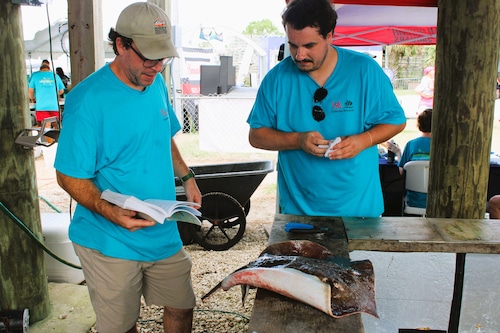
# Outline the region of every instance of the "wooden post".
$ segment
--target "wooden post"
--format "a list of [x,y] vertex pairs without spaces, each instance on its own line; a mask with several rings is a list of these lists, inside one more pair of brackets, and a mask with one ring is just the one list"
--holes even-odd
[[[68,17],[70,44],[71,75],[73,88],[80,82],[95,71],[96,67],[95,41],[94,6],[94,1],[68,0]],[[101,32],[97,35],[101,36]]]
[[[461,1],[449,0],[439,0],[436,53],[436,74],[431,149],[431,158],[428,195],[426,212],[428,217],[469,218],[471,219],[484,218],[487,190],[494,109],[495,89],[500,33],[500,0],[465,0]],[[459,328],[466,257],[466,253],[457,253],[453,295],[448,328],[448,333],[458,333]]]
[[[15,139],[24,128],[31,127],[28,103],[26,67],[24,57],[24,47],[20,6],[12,4],[10,0],[0,0],[0,21],[2,25],[0,32],[0,44],[4,53],[0,58],[0,94],[2,101],[0,105],[0,200],[4,206],[29,227],[39,239],[42,239],[39,205],[33,150],[27,150],[16,144]],[[49,314],[50,308],[47,279],[43,251],[8,216],[4,211],[0,211],[0,310],[18,310],[29,309],[31,322],[35,322],[45,318]]]
[[495,85],[498,59],[500,30],[500,19],[499,14],[500,0],[465,0],[461,1],[449,0],[439,0],[436,54],[436,73],[434,107],[432,129],[431,158],[427,207],[427,216],[432,217],[465,218],[484,218],[486,201],[495,95]]

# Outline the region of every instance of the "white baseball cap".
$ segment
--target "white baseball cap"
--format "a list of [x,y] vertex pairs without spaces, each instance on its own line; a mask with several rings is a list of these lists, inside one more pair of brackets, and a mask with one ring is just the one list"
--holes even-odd
[[152,60],[179,56],[172,41],[172,30],[170,20],[165,11],[156,5],[148,2],[138,2],[130,5],[121,12],[118,18],[116,26],[116,32],[121,35],[132,39],[143,56]]

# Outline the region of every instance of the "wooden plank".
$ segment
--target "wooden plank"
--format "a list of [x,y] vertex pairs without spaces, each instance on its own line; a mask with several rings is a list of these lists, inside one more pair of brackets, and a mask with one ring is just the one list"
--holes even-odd
[[[328,333],[333,332],[344,333],[359,333],[364,332],[360,314],[355,314],[339,319],[333,318],[303,303],[295,301],[264,289],[259,289],[256,295],[248,332],[271,333],[300,333],[307,332]],[[338,218],[322,217],[310,217],[279,214],[276,217],[270,233],[269,244],[290,240],[304,239],[313,241],[326,247],[337,256],[348,257],[347,242],[342,220]],[[286,222],[297,222],[308,223],[323,228],[329,228],[327,233],[309,234],[289,233],[284,230]]]
[[434,218],[428,218],[428,223],[436,229],[447,244],[454,249],[449,252],[462,253],[474,253],[493,254],[500,253],[500,224],[497,220],[479,219],[456,219]]
[[347,236],[349,251],[358,250],[393,252],[436,252],[459,253],[481,253],[485,254],[500,253],[500,223],[490,220],[426,218],[420,217],[383,217],[370,219],[356,218],[343,218]]
[[383,217],[379,218],[343,218],[348,240],[348,251],[359,250],[395,252],[448,252],[446,248],[445,243],[439,233],[428,223],[426,218],[420,217]]

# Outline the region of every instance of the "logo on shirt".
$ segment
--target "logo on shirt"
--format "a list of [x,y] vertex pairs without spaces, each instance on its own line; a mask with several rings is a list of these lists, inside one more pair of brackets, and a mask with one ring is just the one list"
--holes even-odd
[[348,100],[347,100],[343,103],[340,101],[332,102],[332,108],[333,112],[351,112],[354,110],[353,103],[352,101]]
[[166,109],[161,109],[160,112],[164,121],[168,120],[169,119],[168,112]]

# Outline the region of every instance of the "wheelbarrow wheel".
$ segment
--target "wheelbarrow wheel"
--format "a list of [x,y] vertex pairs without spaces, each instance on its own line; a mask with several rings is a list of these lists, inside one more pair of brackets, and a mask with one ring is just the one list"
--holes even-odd
[[250,199],[248,199],[248,200],[243,207],[244,211],[246,216],[248,216],[250,208]]
[[210,192],[203,195],[202,200],[202,207],[200,208],[201,216],[199,218],[201,222],[201,226],[194,226],[192,234],[194,240],[203,247],[208,250],[221,251],[227,250],[236,244],[242,237],[245,231],[246,223],[246,215],[244,210],[240,203],[233,197],[223,192]]

